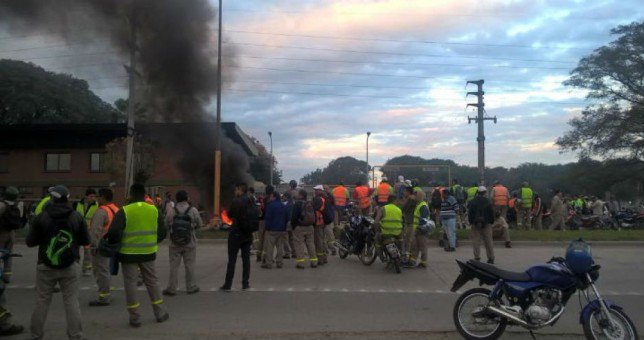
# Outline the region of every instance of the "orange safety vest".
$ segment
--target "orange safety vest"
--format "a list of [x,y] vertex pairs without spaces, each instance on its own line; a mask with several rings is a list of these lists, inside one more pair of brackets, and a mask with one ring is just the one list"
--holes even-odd
[[391,186],[387,183],[380,183],[377,189],[378,202],[381,203],[386,203],[391,192]]
[[363,209],[369,208],[371,204],[371,202],[369,198],[369,189],[365,186],[359,186],[354,189],[356,199],[358,199],[360,204],[360,208]]
[[100,209],[104,210],[107,214],[108,218],[107,222],[103,225],[103,231],[101,235],[101,237],[105,236],[107,233],[116,213],[118,212],[119,208],[113,203],[108,203],[110,204],[100,206],[99,209]]
[[493,188],[494,192],[493,203],[497,206],[504,206],[508,205],[508,189],[502,185],[498,185]]
[[145,197],[145,201],[146,203],[151,205],[155,205],[154,202],[150,196],[151,195],[146,195]]
[[514,209],[515,207],[516,198],[511,198],[508,203],[508,205],[510,209]]
[[348,190],[343,186],[336,186],[338,187],[334,188],[332,192],[334,197],[335,203],[335,205],[340,206],[345,206],[346,204],[347,198],[347,194],[346,190]]

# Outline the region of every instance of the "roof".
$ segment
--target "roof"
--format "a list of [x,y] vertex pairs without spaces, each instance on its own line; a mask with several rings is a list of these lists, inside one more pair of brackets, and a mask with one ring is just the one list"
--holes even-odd
[[[23,125],[6,125],[0,126],[0,149],[8,150],[15,149],[93,149],[102,148],[113,139],[125,137],[127,129],[126,124],[25,124]],[[134,126],[137,132],[153,140],[165,139],[174,136],[179,140],[191,139],[201,144],[210,143],[209,147],[214,148],[214,135],[216,127],[215,122],[205,123],[141,123]],[[227,137],[242,147],[249,156],[258,156],[258,150],[249,136],[241,130],[235,122],[222,122],[222,129]]]

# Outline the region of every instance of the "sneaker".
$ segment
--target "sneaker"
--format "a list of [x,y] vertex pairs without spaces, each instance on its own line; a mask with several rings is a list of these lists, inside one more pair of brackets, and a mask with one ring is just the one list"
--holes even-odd
[[512,242],[508,241],[506,242],[505,243],[505,247],[508,248],[512,248],[511,243]]
[[156,318],[157,323],[162,323],[168,320],[169,319],[169,315],[167,312],[165,313],[161,316]]
[[225,286],[221,286],[219,289],[220,291],[225,292],[229,292],[231,291],[231,287]]
[[193,288],[192,288],[188,290],[187,289],[187,294],[190,295],[195,294],[199,292],[200,292],[200,288],[199,287],[195,287]]
[[263,264],[259,267],[266,269],[272,269],[272,265],[267,264]]
[[494,259],[488,259],[487,262],[489,264],[494,264]]
[[91,307],[95,307],[108,306],[110,305],[110,301],[108,300],[102,299],[99,299],[91,301],[89,303],[90,308]]
[[136,319],[130,319],[129,324],[130,326],[134,328],[138,328],[141,327],[142,324],[140,320],[138,318]]
[[162,291],[162,294],[165,296],[175,296],[176,294],[176,292],[175,291],[171,291],[168,289],[166,289]]

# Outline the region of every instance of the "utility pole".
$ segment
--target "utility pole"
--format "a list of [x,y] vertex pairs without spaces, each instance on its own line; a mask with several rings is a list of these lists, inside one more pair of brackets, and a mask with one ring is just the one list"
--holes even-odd
[[214,212],[213,210],[214,217],[220,217],[221,173],[221,105],[221,93],[222,81],[221,77],[222,71],[222,11],[222,0],[219,0],[218,19],[218,44],[217,79],[217,91],[216,114],[215,148],[214,180]]
[[270,140],[270,177],[269,181],[271,188],[273,185],[273,144],[272,133],[270,130],[268,133]]
[[477,117],[468,117],[468,125],[474,120],[478,125],[478,135],[477,139],[478,145],[478,165],[480,185],[485,185],[485,179],[484,175],[485,167],[485,149],[484,120],[493,120],[496,125],[497,119],[496,117],[485,117],[485,112],[483,99],[484,93],[483,88],[484,80],[481,79],[476,81],[467,81],[465,85],[473,84],[477,85],[477,92],[467,92],[466,97],[470,95],[475,95],[478,99],[477,103],[468,103],[466,107],[472,106],[477,107]]
[[368,188],[369,184],[369,173],[370,169],[369,164],[369,138],[371,134],[371,132],[369,131],[367,132],[366,145],[366,182],[365,184]]
[[128,104],[126,112],[127,114],[127,141],[126,150],[125,173],[125,197],[127,198],[129,194],[129,189],[133,183],[134,178],[133,159],[134,138],[135,126],[136,94],[136,78],[138,74],[136,70],[136,52],[137,48],[136,37],[136,22],[135,11],[132,10],[129,17],[130,29],[130,58],[129,65],[124,65],[129,78],[129,89]]

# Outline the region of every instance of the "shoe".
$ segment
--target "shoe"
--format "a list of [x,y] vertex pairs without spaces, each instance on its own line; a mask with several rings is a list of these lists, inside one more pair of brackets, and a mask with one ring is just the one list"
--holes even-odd
[[187,290],[187,294],[190,295],[195,294],[199,292],[200,292],[200,288],[198,287],[197,287]]
[[283,255],[283,257],[281,258],[286,259],[290,259],[291,258],[290,255],[286,254],[288,255]]
[[452,247],[447,247],[449,248],[445,251],[450,252],[455,252],[456,250],[456,249]]
[[296,264],[296,269],[301,269],[301,270],[305,269],[305,266],[303,265],[298,264],[297,266]]
[[162,323],[168,320],[169,319],[169,315],[167,312],[165,313],[161,316],[156,318],[157,323]]
[[417,267],[420,268],[427,268],[427,265],[424,263],[419,263]]
[[511,243],[512,242],[508,241],[506,242],[505,243],[505,247],[508,248],[512,248]]
[[130,326],[134,328],[138,328],[141,327],[142,324],[140,320],[138,319],[130,319],[129,324]]
[[225,292],[229,292],[231,291],[231,287],[225,286],[221,286],[219,289],[220,291]]
[[2,279],[5,284],[9,284],[11,281],[11,276],[3,276]]
[[283,264],[281,263],[277,263],[276,266],[276,268],[281,269],[283,266]]
[[450,250],[450,248],[448,247],[444,247],[444,251],[447,252],[451,251]]
[[416,267],[416,264],[415,263],[410,261],[410,262],[403,263],[403,267],[406,268],[412,268]]
[[250,289],[251,288],[250,285],[244,285],[242,288],[243,291],[246,291]]
[[310,264],[311,268],[317,268],[318,266],[318,264],[314,263],[312,263]]
[[175,296],[176,294],[176,292],[172,291],[168,290],[170,289],[166,289],[162,291],[162,294],[165,296]]
[[480,262],[481,259],[479,258],[474,258],[474,261],[476,261]]
[[494,264],[494,260],[492,259],[488,259],[487,262],[489,264]]
[[262,262],[262,258],[261,255],[258,255],[256,259],[256,262]]
[[21,333],[24,331],[24,327],[20,325],[12,325],[6,329],[0,330],[0,336],[7,336],[16,335]]
[[97,307],[108,306],[110,305],[110,301],[106,300],[98,299],[96,300],[90,301],[89,304],[90,307]]
[[259,267],[266,269],[272,269],[272,265],[267,264],[263,264]]

